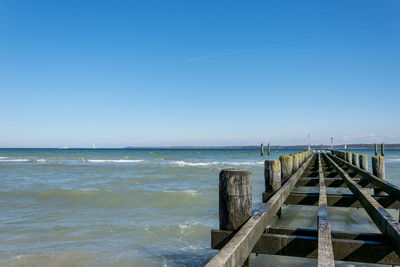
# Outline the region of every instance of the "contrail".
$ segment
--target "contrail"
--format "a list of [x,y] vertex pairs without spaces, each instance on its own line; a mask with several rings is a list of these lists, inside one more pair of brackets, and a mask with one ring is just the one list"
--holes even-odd
[[219,54],[211,55],[204,56],[191,58],[187,59],[188,62],[191,62],[204,60],[218,57],[227,56],[238,54],[242,53],[255,51],[259,50],[263,50],[269,48],[275,47],[278,46],[282,46],[296,43],[311,39],[313,39],[310,37],[308,38],[306,38],[293,41],[278,43],[260,47],[256,47],[242,50],[235,51],[228,53],[223,53]]

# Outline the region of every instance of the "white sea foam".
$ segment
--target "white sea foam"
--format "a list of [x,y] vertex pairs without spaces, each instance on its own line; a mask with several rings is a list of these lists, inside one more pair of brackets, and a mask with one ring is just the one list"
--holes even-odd
[[79,189],[79,191],[99,191],[99,189],[89,188],[82,188],[84,189]]
[[187,221],[183,223],[178,225],[180,229],[180,233],[183,235],[186,235],[193,231],[192,227],[197,225],[200,224],[196,221],[192,221],[194,220],[190,221]]
[[36,162],[46,162],[46,159],[37,159]]
[[174,161],[169,163],[172,165],[177,165],[181,167],[188,166],[202,166],[221,165],[226,165],[243,166],[241,165],[254,166],[262,165],[265,164],[261,161],[257,162],[220,162],[216,161],[208,162],[192,162],[178,161]]
[[0,159],[7,159],[9,157],[2,157],[1,155]]
[[30,161],[29,159],[25,159],[21,158],[23,159],[0,159],[0,162],[26,162]]
[[172,190],[168,190],[162,191],[165,193],[184,193],[189,195],[194,196],[198,194],[199,193],[195,190],[187,189],[189,190],[179,191]]
[[83,189],[79,189],[79,191],[88,192],[98,192],[100,191],[111,192],[113,191],[109,189],[105,189],[89,188],[81,188]]
[[224,162],[225,165],[241,165],[256,166],[262,165],[265,163],[262,161],[259,161],[255,162]]
[[400,162],[400,158],[394,158],[392,159],[386,159],[387,162]]
[[95,159],[89,159],[86,161],[94,163],[135,163],[142,162],[145,160],[131,160],[125,159],[111,160]]
[[213,165],[217,165],[220,163],[218,162],[192,162],[178,161],[174,161],[170,163],[173,165],[184,166],[204,166]]

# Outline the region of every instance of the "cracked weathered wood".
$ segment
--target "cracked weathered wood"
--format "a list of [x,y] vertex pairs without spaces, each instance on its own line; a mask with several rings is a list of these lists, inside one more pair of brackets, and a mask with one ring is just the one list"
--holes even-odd
[[[378,179],[385,180],[385,167],[384,156],[376,156],[372,157],[372,167],[373,173]],[[379,189],[375,189],[374,192],[375,195],[380,194],[382,194],[382,191]]]
[[276,191],[278,191],[281,186],[281,162],[278,160],[265,160],[264,165],[264,172],[265,188],[265,192],[266,198],[268,198],[273,195]]
[[[327,194],[327,206],[341,207],[362,208],[363,207],[358,200],[353,194]],[[317,206],[319,199],[319,193],[296,193],[292,192],[286,200],[284,204],[295,205],[310,205]],[[379,195],[380,196],[372,196],[379,204],[385,208],[394,209],[400,209],[400,201],[397,200],[387,195],[383,196]]]
[[325,158],[334,165],[334,166],[341,175],[345,182],[348,187],[358,199],[370,217],[377,227],[381,232],[387,239],[391,244],[398,255],[400,255],[400,227],[397,221],[393,219],[391,215],[364,189],[352,180],[345,171],[336,164],[329,156],[325,155]]
[[225,169],[220,172],[219,179],[219,214],[220,230],[230,230],[232,231],[237,229],[251,216],[252,206],[252,176],[250,171],[246,170]]
[[359,166],[359,157],[358,153],[353,153],[352,156],[352,164],[357,167]]
[[[332,245],[335,259],[341,261],[346,261],[383,264],[392,265],[400,265],[400,259],[390,245],[386,243],[383,236],[379,234],[361,233],[332,232]],[[265,234],[264,232],[252,250],[253,253],[300,257],[317,259],[318,243],[317,230],[313,229],[289,229],[272,227],[267,229]],[[232,237],[235,234],[229,231],[212,230],[211,235],[211,244],[213,249],[221,249]]]
[[[334,266],[334,260],[350,261],[387,264],[400,264],[400,226],[384,208],[400,208],[400,188],[393,185],[367,172],[367,163],[364,165],[364,155],[358,156],[354,153],[333,150],[331,155],[320,154],[314,155],[310,159],[310,152],[298,153],[300,162],[307,158],[306,162],[292,175],[281,182],[282,187],[273,194],[279,183],[270,183],[270,176],[280,176],[272,168],[272,161],[269,169],[266,160],[265,171],[266,191],[263,196],[264,205],[251,216],[240,228],[234,231],[212,230],[212,247],[222,250],[205,266],[239,266],[248,259],[250,252],[313,258],[318,258],[318,266]],[[329,225],[327,213],[327,206],[364,208],[382,234],[373,234],[332,232]],[[285,229],[268,226],[283,204],[318,205],[317,229]],[[326,194],[327,185],[334,187],[347,186],[353,194]],[[295,186],[316,186],[320,187],[319,193],[307,193],[291,192]],[[370,195],[370,191],[366,189],[374,186],[384,191],[389,195]],[[292,172],[296,170],[295,155],[291,155],[292,163]],[[280,159],[281,164],[286,160],[285,156]]]
[[289,178],[292,174],[293,166],[293,159],[291,156],[287,156],[283,155],[284,156],[280,156],[279,161],[280,159],[281,165],[282,181],[284,181]]
[[368,172],[368,156],[364,154],[360,155],[359,156],[359,168],[367,172]]
[[[309,187],[314,187],[319,186],[319,178],[309,177],[302,177],[298,182],[296,186]],[[327,187],[346,187],[342,178],[326,178],[325,176],[324,180],[326,188]],[[373,188],[373,186],[368,180],[364,178],[358,179],[357,178],[353,180],[365,188]]]
[[334,266],[334,259],[331,238],[331,233],[330,226],[328,218],[327,201],[326,190],[322,168],[321,157],[321,153],[318,153],[319,182],[319,204],[317,217],[318,231],[318,267],[330,266]]
[[343,160],[337,157],[333,156],[333,159],[337,162],[360,174],[362,177],[366,179],[372,184],[376,187],[390,195],[393,198],[400,200],[400,187],[399,187],[379,178],[372,174],[366,171],[349,164]]
[[306,162],[298,169],[266,203],[262,205],[240,229],[212,259],[205,265],[209,267],[230,266],[239,266],[245,262],[258,240],[261,236],[266,228],[271,222],[275,215],[281,207],[308,165],[312,161],[313,153],[308,153],[310,156]]

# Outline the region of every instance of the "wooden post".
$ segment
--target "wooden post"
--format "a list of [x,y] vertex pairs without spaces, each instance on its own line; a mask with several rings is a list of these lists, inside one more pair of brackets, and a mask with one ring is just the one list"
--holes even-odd
[[299,158],[300,156],[299,162],[299,166],[300,166],[306,161],[307,157],[307,153],[303,152],[304,153],[299,153]]
[[270,199],[268,198],[274,194],[281,186],[281,162],[278,160],[265,160],[264,165],[265,190],[267,197],[266,199]]
[[[236,231],[240,227],[251,217],[252,205],[252,175],[250,171],[246,170],[224,169],[219,173],[219,216],[220,230]],[[250,266],[250,255],[243,265],[244,266]]]
[[359,168],[365,171],[368,171],[368,156],[364,154],[360,154],[362,155],[359,155]]
[[[382,156],[375,156],[373,157],[372,158],[372,166],[373,174],[380,179],[385,180],[385,168],[384,157]],[[374,188],[374,194],[377,195],[381,195],[384,193],[381,193],[382,191],[376,188]]]
[[270,155],[270,143],[268,143],[268,155]]
[[[263,200],[264,202],[268,201],[271,196],[277,191],[281,188],[281,181],[282,183],[281,176],[281,162],[278,160],[266,160],[264,163],[264,170],[265,188],[265,192],[263,195]],[[280,217],[281,215],[281,209],[279,209],[276,216]]]
[[377,144],[375,144],[375,156],[379,155],[378,154],[378,151]]
[[264,146],[262,142],[261,145],[261,156],[264,156]]
[[352,161],[352,153],[350,152],[346,152],[346,161],[350,163],[351,165]]
[[292,154],[293,165],[292,170],[293,174],[295,172],[299,169],[300,165],[300,154],[295,154],[293,156]]
[[384,156],[384,145],[382,142],[381,147],[381,156]]
[[283,155],[279,157],[281,164],[282,181],[284,181],[289,178],[292,174],[293,165],[293,161],[291,156],[287,156]]
[[358,163],[359,161],[359,157],[358,153],[353,153],[352,156],[352,164],[357,167],[359,166]]

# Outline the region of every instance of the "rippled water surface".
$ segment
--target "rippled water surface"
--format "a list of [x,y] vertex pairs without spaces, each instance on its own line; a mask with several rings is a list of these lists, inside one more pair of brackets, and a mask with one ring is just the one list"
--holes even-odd
[[[260,204],[264,188],[263,173],[263,160],[257,150],[135,150],[113,149],[0,149],[0,209],[1,213],[0,234],[0,265],[8,266],[201,266],[217,252],[210,249],[210,229],[218,227],[218,174],[221,169],[229,167],[250,169],[253,174],[253,201],[255,207]],[[334,230],[378,231],[362,210],[337,208],[329,208],[329,216]],[[316,227],[316,207],[293,208],[284,206],[282,219],[273,221],[274,225]],[[316,261],[287,257],[265,256],[253,256],[253,266],[288,266],[315,265]],[[395,184],[400,185],[400,150],[386,150],[386,179]],[[280,155],[294,153],[300,150],[273,150],[270,158],[275,159]],[[372,155],[373,150],[360,150],[356,152]]]

